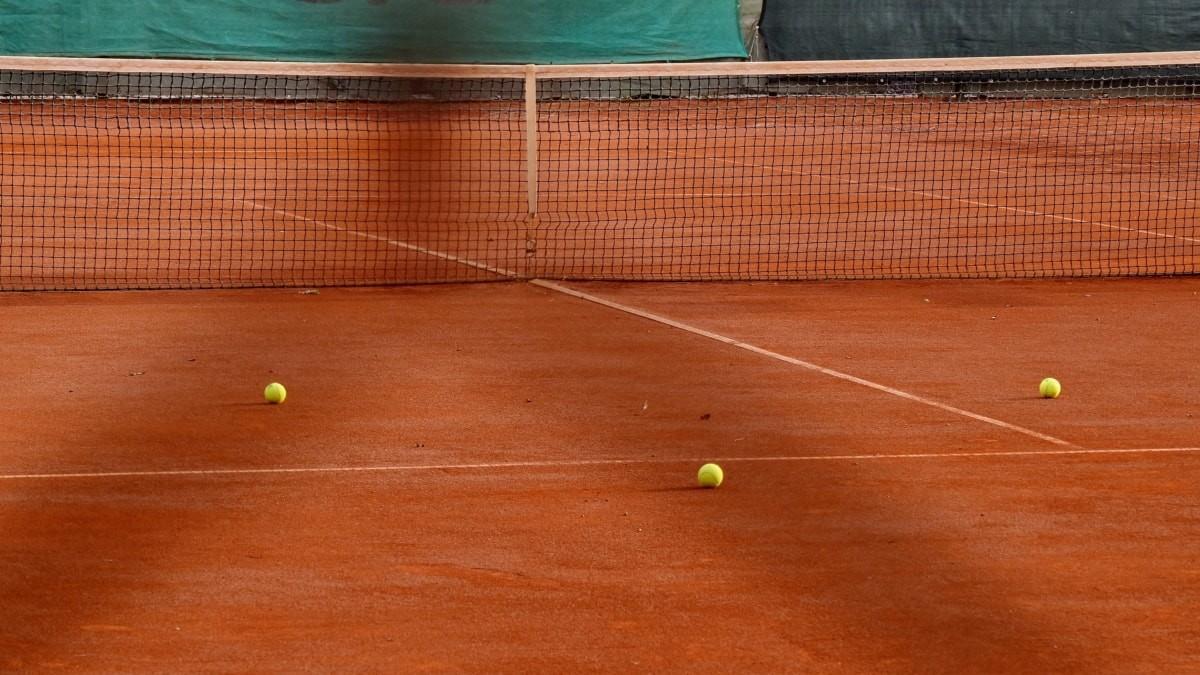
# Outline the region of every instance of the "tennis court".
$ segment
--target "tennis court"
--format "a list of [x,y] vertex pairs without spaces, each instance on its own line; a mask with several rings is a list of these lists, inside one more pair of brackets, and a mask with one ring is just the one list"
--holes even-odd
[[[1199,108],[1195,71],[1176,63],[1054,68],[1052,77],[958,68],[925,78],[908,62],[899,80],[861,73],[756,73],[754,63],[704,66],[742,72],[701,75],[559,71],[487,73],[488,85],[457,75],[310,74],[219,75],[177,80],[168,62],[69,76],[23,64],[0,99],[0,289],[0,410],[0,491],[5,610],[0,665],[9,670],[191,670],[871,672],[1190,672],[1198,667],[1200,422],[1193,354],[1200,329]],[[695,489],[696,467],[712,460],[726,469],[718,490]],[[289,387],[284,405],[264,405],[260,391],[271,380]],[[1036,384],[1050,374],[1065,384],[1061,399],[1040,399]]]

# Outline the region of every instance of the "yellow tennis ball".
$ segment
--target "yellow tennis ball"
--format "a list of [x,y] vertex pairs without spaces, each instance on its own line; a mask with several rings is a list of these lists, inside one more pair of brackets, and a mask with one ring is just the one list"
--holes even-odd
[[278,383],[271,383],[264,389],[264,396],[267,402],[274,404],[281,404],[286,398],[287,392],[283,385]]
[[723,481],[723,471],[720,466],[714,463],[708,463],[700,467],[697,476],[698,483],[701,487],[708,488],[714,488],[720,485]]
[[1046,378],[1040,383],[1039,390],[1042,397],[1051,399],[1056,398],[1061,394],[1062,388],[1058,380],[1054,378]]

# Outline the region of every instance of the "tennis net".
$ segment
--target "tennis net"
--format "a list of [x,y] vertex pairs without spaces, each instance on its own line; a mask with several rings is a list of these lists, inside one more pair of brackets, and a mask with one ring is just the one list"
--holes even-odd
[[363,64],[267,64],[138,60],[0,59],[0,290],[364,285],[539,278],[635,280],[756,280],[1063,277],[1197,273],[1200,262],[1200,52],[1086,57],[632,66],[394,66]]

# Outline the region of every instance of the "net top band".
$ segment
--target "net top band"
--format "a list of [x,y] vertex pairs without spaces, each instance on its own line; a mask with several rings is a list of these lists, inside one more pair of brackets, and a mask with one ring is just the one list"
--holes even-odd
[[549,79],[603,77],[809,75],[871,73],[939,72],[973,72],[1033,70],[1133,68],[1200,64],[1200,51],[1030,56],[827,61],[662,63],[635,64],[543,65],[498,65],[277,62],[102,58],[0,57],[0,70],[105,72],[110,73],[164,73],[230,75],[435,78],[441,79],[472,78],[526,78]]

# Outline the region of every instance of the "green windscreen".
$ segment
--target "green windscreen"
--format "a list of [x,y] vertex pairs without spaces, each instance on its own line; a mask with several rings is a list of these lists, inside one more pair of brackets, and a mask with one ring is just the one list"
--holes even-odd
[[739,33],[737,0],[657,0],[650,2],[615,0],[212,0],[197,3],[166,0],[0,0],[0,53],[12,55],[113,56],[275,60],[434,63],[542,63],[674,61],[745,57],[745,50]]

